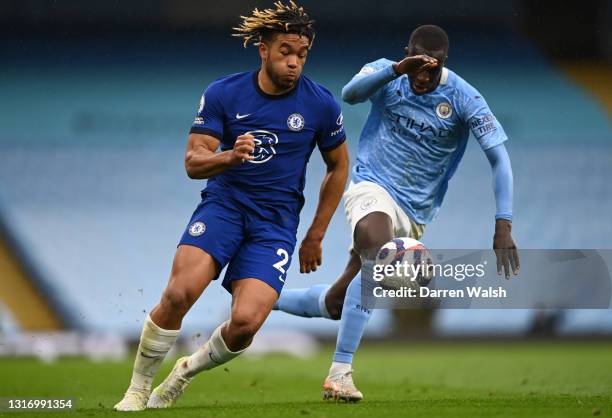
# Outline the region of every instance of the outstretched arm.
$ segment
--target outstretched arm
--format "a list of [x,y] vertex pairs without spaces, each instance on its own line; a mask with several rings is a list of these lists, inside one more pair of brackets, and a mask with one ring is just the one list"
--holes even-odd
[[364,102],[378,91],[382,86],[404,74],[411,74],[418,71],[431,68],[437,66],[437,61],[430,57],[423,55],[418,55],[405,58],[398,63],[394,63],[375,71],[367,66],[358,74],[353,77],[350,82],[345,85],[342,90],[342,100],[349,104],[354,104]]
[[327,167],[327,172],[323,180],[320,191],[319,201],[315,215],[311,225],[304,239],[301,244],[299,252],[301,273],[309,273],[317,270],[317,266],[320,266],[322,262],[322,241],[331,219],[340,201],[347,181],[349,164],[348,149],[345,141],[343,144],[330,151],[322,153],[324,161]]
[[342,89],[342,100],[349,104],[354,104],[364,102],[380,89],[384,85],[393,80],[399,76],[394,70],[392,64],[377,71],[366,74],[360,73],[354,76]]
[[517,276],[520,264],[516,245],[511,235],[512,223],[513,179],[512,169],[507,151],[503,143],[485,150],[485,153],[491,165],[493,174],[493,188],[496,204],[496,220],[493,247],[496,253],[498,274],[502,275],[502,269],[506,278],[509,278],[511,270]]

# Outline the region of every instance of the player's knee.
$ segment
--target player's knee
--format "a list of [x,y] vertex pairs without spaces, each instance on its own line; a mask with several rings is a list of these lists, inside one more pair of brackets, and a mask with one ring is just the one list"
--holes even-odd
[[359,221],[356,226],[354,235],[355,249],[363,256],[369,258],[373,258],[380,247],[393,238],[393,233],[392,222],[389,216],[381,212],[376,212],[370,214]]
[[369,229],[365,229],[355,235],[355,243],[356,249],[360,252],[371,250],[377,250],[389,241],[393,239],[392,233],[386,233],[386,231],[375,230]]
[[370,228],[364,228],[360,230],[356,230],[355,237],[355,248],[362,257],[370,258],[374,258],[377,252],[384,244],[393,239],[392,234],[385,231],[377,230]]
[[188,291],[184,289],[180,289],[168,287],[164,292],[162,298],[162,305],[172,312],[179,314],[184,314],[188,311],[192,304],[190,295]]

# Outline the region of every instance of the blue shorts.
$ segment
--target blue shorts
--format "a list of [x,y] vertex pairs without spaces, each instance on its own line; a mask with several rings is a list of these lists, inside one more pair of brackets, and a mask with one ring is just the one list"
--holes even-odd
[[265,218],[232,198],[209,195],[203,192],[202,201],[196,209],[178,245],[192,245],[200,248],[212,256],[217,263],[219,272],[228,265],[222,285],[231,293],[231,282],[247,278],[256,278],[268,284],[280,294],[286,278],[286,273],[289,267],[296,242],[296,227],[287,227],[273,220]]

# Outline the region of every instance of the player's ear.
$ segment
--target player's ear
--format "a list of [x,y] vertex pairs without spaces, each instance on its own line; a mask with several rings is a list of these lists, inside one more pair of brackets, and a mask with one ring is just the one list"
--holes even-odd
[[263,40],[259,42],[258,49],[260,57],[263,60],[261,61],[266,61],[268,56],[268,46]]

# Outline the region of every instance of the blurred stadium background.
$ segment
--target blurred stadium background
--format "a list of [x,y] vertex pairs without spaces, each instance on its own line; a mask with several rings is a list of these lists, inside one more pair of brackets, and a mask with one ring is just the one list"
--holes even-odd
[[[230,37],[231,27],[255,6],[266,7],[272,2],[173,0],[109,2],[6,0],[0,2],[0,323],[0,354],[33,354],[51,358],[60,352],[124,356],[124,341],[137,339],[145,313],[155,305],[166,283],[175,246],[195,206],[204,183],[187,179],[182,160],[188,131],[203,89],[218,76],[259,67],[258,54]],[[612,188],[612,5],[606,1],[491,1],[385,2],[329,0],[303,2],[317,23],[317,37],[304,72],[330,89],[339,99],[341,88],[363,64],[381,57],[400,59],[412,28],[421,23],[436,23],[447,29],[451,42],[448,65],[481,91],[512,139],[507,143],[516,177],[514,235],[520,248],[612,248]],[[377,311],[368,327],[368,338],[523,337],[530,335],[612,337],[611,310],[577,310],[564,312],[443,310],[401,312]],[[488,162],[472,140],[438,217],[427,230],[423,240],[430,248],[490,248],[492,238],[494,206]],[[338,323],[273,313],[262,331],[259,347],[303,351],[315,345],[312,336],[332,340]],[[324,265],[315,275],[301,275],[294,261],[288,276],[287,288],[333,282],[345,265],[350,230],[339,209],[325,239]],[[229,314],[229,295],[214,283],[185,319],[183,335],[188,339],[207,333]],[[324,166],[316,152],[308,169],[305,206],[298,240],[312,217]],[[352,155],[370,105],[342,106]],[[32,343],[31,335],[47,336]],[[48,331],[62,331],[50,340]]]

